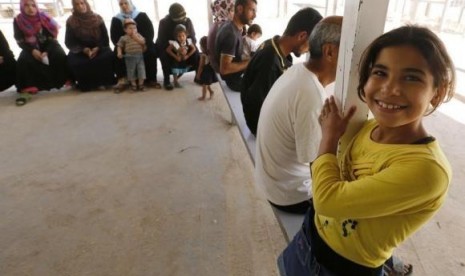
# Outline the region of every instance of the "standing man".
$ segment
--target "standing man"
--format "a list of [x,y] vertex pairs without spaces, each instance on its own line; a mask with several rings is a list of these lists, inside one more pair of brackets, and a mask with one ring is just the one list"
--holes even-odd
[[277,208],[287,212],[304,214],[308,210],[311,186],[309,162],[316,158],[321,137],[321,131],[319,126],[318,117],[327,95],[324,87],[335,80],[341,31],[342,23],[342,16],[332,16],[324,19],[316,25],[310,36],[310,57],[307,62],[295,65],[290,68],[275,82],[263,104],[258,125],[255,174],[257,185],[262,188],[270,203]]
[[217,68],[222,78],[230,89],[239,92],[243,73],[248,64],[249,60],[242,60],[243,47],[242,36],[242,32],[245,25],[251,25],[256,15],[257,0],[236,0],[233,20],[225,23],[220,28],[216,36],[214,53],[216,58],[215,61],[219,64],[213,64],[213,68]]
[[244,74],[241,91],[241,99],[244,113],[247,125],[253,135],[256,135],[258,121],[262,104],[275,81],[282,75],[284,71],[292,65],[292,59],[291,52],[297,57],[309,51],[309,36],[315,26],[322,18],[321,14],[313,8],[305,8],[300,10],[292,16],[282,36],[278,35],[264,42],[251,60]]
[[[164,76],[163,87],[167,90],[172,90],[173,86],[170,81],[171,67],[171,60],[168,56],[166,49],[169,44],[169,40],[176,40],[174,33],[175,27],[179,24],[183,25],[186,28],[188,36],[192,41],[195,46],[196,44],[196,39],[194,27],[192,22],[190,18],[186,17],[186,13],[184,8],[181,4],[177,3],[173,3],[169,9],[169,14],[159,21],[158,35],[156,43],[162,66],[163,76]],[[199,58],[199,53],[197,49],[192,55],[194,56],[194,61],[193,68],[197,69]]]

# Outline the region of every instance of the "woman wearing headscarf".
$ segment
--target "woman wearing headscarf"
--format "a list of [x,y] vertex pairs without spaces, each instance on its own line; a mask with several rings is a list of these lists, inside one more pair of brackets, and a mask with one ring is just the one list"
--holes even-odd
[[59,26],[55,20],[45,13],[40,11],[35,0],[20,0],[20,14],[14,18],[14,36],[19,46],[22,50],[17,61],[17,77],[16,84],[17,88],[20,93],[16,101],[17,106],[24,105],[29,99],[31,94],[34,94],[41,90],[49,90],[55,88],[61,88],[65,83],[69,77],[66,60],[66,55],[63,49],[56,40]]
[[69,50],[68,59],[68,64],[78,88],[82,91],[88,91],[105,86],[115,85],[115,79],[113,66],[114,60],[114,55],[109,45],[109,36],[104,22],[101,16],[93,12],[87,0],[72,0],[73,9],[73,13],[68,19],[66,25],[65,44]]
[[[145,85],[154,87],[158,89],[162,87],[160,85],[157,81],[157,50],[154,43],[154,28],[151,21],[146,13],[138,11],[131,0],[119,0],[120,12],[112,18],[110,32],[111,39],[115,47],[115,54],[116,52],[116,46],[121,36],[125,35],[123,27],[123,21],[128,18],[133,19],[136,23],[138,32],[145,38],[147,48],[144,54],[144,61],[146,72],[146,76]],[[124,59],[115,59],[116,65],[115,69],[118,80],[115,90],[120,92],[126,85],[125,77],[126,75],[126,70],[124,62]]]
[[[159,50],[163,73],[164,78],[163,85],[166,90],[172,90],[173,86],[170,81],[170,77],[172,65],[172,60],[166,51],[166,50],[170,43],[169,41],[175,41],[176,39],[175,34],[174,36],[176,26],[181,25],[187,30],[188,38],[192,40],[193,45],[196,45],[196,33],[191,19],[188,17],[184,8],[180,3],[173,3],[169,8],[169,13],[159,21],[158,35],[156,43]],[[192,70],[197,70],[200,57],[199,51],[196,49],[189,59],[191,60],[190,64],[192,64]]]
[[219,70],[216,65],[220,62],[216,61],[215,54],[215,41],[217,32],[219,28],[223,23],[232,19],[234,15],[234,10],[235,0],[216,0],[211,4],[211,8],[214,21],[209,30],[207,40],[207,45],[209,52],[209,58],[214,69],[218,72]]
[[13,85],[14,85],[16,76],[16,61],[14,58],[13,52],[11,51],[8,43],[0,29],[0,88],[0,92],[5,90]]

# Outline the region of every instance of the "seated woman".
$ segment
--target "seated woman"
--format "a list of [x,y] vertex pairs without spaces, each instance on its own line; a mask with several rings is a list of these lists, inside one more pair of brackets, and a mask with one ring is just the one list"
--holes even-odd
[[89,91],[98,88],[115,84],[114,67],[114,55],[109,46],[109,36],[104,22],[101,16],[92,11],[87,0],[72,0],[73,9],[73,13],[68,19],[66,25],[65,44],[70,51],[68,55],[68,63],[74,79],[77,83],[77,87],[82,91]]
[[55,20],[45,13],[40,11],[35,0],[20,0],[20,14],[14,18],[14,36],[19,46],[22,50],[17,61],[17,78],[16,85],[20,95],[15,102],[19,106],[24,105],[29,99],[31,94],[34,94],[41,90],[49,90],[53,88],[61,88],[65,83],[69,76],[67,68],[66,55],[63,49],[56,40],[58,33],[58,25]]
[[1,75],[0,82],[0,92],[5,90],[15,84],[16,72],[16,61],[12,52],[10,49],[9,45],[3,34],[0,29],[0,77]]
[[[115,47],[115,54],[116,52],[118,40],[125,34],[123,27],[123,23],[124,19],[131,18],[136,22],[138,32],[145,38],[147,50],[144,53],[144,61],[146,72],[146,78],[145,82],[146,86],[151,86],[158,89],[162,87],[160,85],[157,81],[157,51],[154,42],[154,29],[151,21],[146,13],[138,11],[131,0],[119,0],[120,13],[113,17],[111,22],[110,33],[111,39]],[[126,84],[126,70],[124,62],[124,59],[115,59],[116,65],[115,69],[118,80],[118,82],[115,87],[116,93],[123,89]]]

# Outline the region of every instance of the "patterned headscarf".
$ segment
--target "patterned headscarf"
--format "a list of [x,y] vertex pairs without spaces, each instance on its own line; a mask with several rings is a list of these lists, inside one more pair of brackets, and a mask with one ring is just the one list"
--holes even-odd
[[230,20],[230,17],[231,11],[234,11],[235,0],[215,0],[211,5],[212,13],[214,21],[215,22],[222,22]]
[[[25,38],[25,42],[35,47],[37,46],[37,34],[44,28],[49,31],[51,35],[55,38],[57,37],[59,25],[54,19],[47,14],[41,11],[38,6],[36,0],[20,0],[20,14],[14,19],[17,23],[19,28],[23,33]],[[28,1],[32,1],[36,7],[37,11],[36,15],[32,16],[27,15],[25,11],[25,7]]]
[[[120,19],[122,21],[127,18],[135,19],[139,14],[140,13],[132,2],[132,0],[124,0],[127,1],[130,7],[130,13],[124,13],[122,9],[120,7],[120,13],[119,13],[115,16]],[[119,0],[118,3],[119,3],[123,0]]]
[[87,0],[84,0],[87,8],[87,12],[83,13],[78,12],[74,6],[76,0],[72,0],[73,8],[73,14],[68,18],[67,22],[76,36],[76,37],[80,38],[84,40],[88,40],[90,38],[96,41],[100,38],[101,34],[100,25],[104,22],[100,15],[96,14],[92,11],[90,6]]

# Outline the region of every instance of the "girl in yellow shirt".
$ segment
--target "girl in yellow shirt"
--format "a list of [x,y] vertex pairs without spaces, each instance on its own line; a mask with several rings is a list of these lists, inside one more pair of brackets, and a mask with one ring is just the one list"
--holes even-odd
[[333,98],[326,100],[320,118],[322,136],[318,156],[311,165],[314,208],[310,208],[301,230],[279,258],[278,263],[282,275],[382,275],[384,263],[392,256],[393,250],[429,220],[443,204],[451,178],[451,168],[437,141],[425,129],[422,122],[423,116],[431,114],[440,104],[453,97],[455,82],[454,66],[444,45],[436,35],[426,28],[415,26],[404,26],[384,34],[371,43],[364,53],[360,62],[358,94],[361,100],[366,102],[374,117],[364,125],[343,154],[336,159],[338,142],[356,108],[351,108],[345,116],[341,116]]

